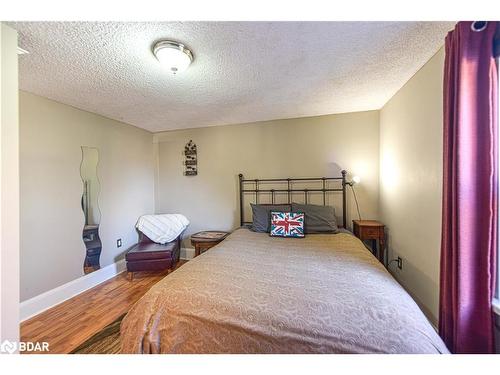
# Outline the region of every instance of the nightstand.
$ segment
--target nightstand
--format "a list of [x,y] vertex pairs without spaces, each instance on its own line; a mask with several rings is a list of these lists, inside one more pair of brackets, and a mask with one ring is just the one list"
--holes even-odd
[[195,257],[201,254],[202,251],[205,251],[216,245],[225,239],[230,233],[222,231],[203,231],[191,235],[191,243],[195,248]]
[[[375,255],[376,254],[378,259],[381,263],[385,265],[385,225],[379,221],[371,220],[353,220],[353,227],[354,235],[361,240],[372,240],[372,249]],[[377,254],[376,243],[377,239],[379,243],[379,250]]]

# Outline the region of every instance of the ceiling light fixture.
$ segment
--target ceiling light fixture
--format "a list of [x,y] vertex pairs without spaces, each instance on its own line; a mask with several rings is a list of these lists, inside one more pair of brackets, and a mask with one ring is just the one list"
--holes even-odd
[[160,63],[165,66],[174,74],[184,71],[187,69],[194,59],[193,53],[183,44],[169,40],[160,40],[153,45],[153,53]]

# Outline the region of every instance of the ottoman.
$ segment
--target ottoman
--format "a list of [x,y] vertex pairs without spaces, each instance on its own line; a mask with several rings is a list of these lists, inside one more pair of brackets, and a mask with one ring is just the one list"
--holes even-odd
[[164,244],[159,244],[152,241],[142,233],[139,233],[140,237],[139,243],[129,249],[125,256],[127,267],[127,275],[129,280],[133,280],[133,273],[143,271],[161,271],[168,270],[169,273],[175,266],[179,259],[180,253],[180,248],[181,236],[177,237],[174,241]]

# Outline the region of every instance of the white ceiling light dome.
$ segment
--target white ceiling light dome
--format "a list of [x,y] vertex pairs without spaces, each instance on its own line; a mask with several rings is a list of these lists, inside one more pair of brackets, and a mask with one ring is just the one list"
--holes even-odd
[[153,45],[153,52],[159,62],[170,70],[174,74],[185,71],[190,65],[194,59],[193,53],[183,44],[175,41],[167,40],[160,40]]

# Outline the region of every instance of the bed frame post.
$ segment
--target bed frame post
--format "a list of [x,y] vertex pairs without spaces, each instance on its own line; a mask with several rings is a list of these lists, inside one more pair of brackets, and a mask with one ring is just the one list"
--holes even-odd
[[240,173],[238,176],[239,178],[239,182],[240,200],[240,226],[243,226],[244,219],[243,216],[243,178],[243,174]]
[[343,216],[343,228],[346,229],[347,229],[346,225],[347,221],[346,214],[346,176],[347,172],[346,170],[342,170],[341,172],[342,176],[342,196]]

